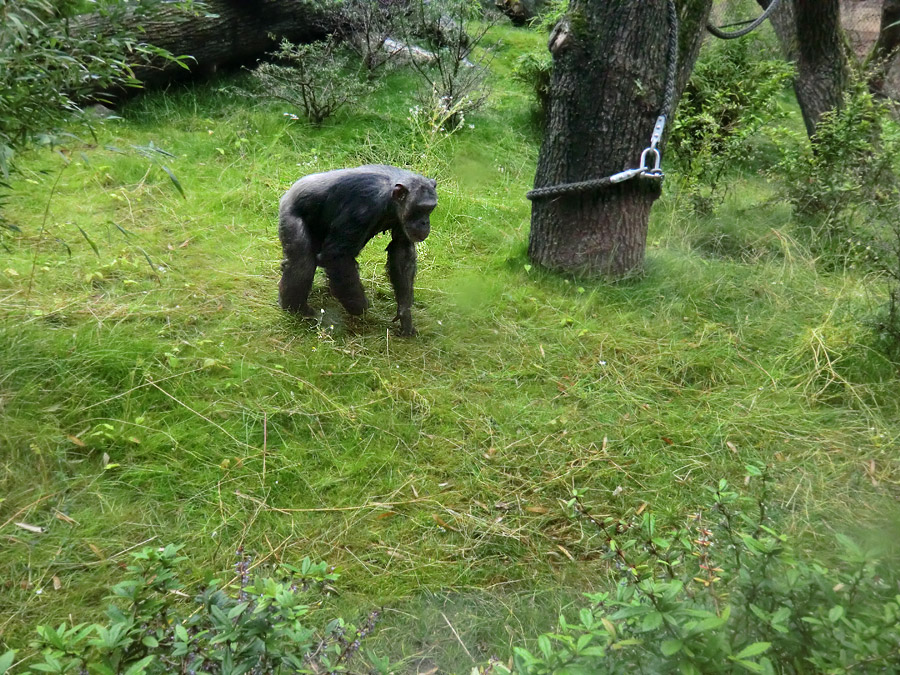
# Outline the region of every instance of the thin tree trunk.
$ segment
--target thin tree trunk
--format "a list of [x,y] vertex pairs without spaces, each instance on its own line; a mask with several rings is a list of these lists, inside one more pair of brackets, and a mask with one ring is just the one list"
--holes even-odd
[[872,58],[876,60],[876,69],[870,84],[872,92],[897,100],[900,99],[900,0],[884,0],[882,11],[879,36],[873,49]]
[[[794,14],[793,0],[782,0],[769,18],[785,59],[791,63],[795,63],[798,57],[796,25]],[[759,5],[763,10],[767,9],[773,0],[757,0]]]
[[[249,62],[274,48],[278,40],[285,38],[294,42],[310,42],[324,37],[339,27],[339,16],[307,0],[258,0],[254,2],[232,2],[228,0],[206,0],[203,11],[196,15],[174,6],[160,8],[151,18],[128,11],[112,25],[109,18],[98,13],[82,15],[72,21],[71,30],[79,33],[118,34],[128,33],[138,36],[141,42],[165,49],[177,56],[190,55],[194,59],[187,62],[193,73],[209,73],[222,66],[235,65]],[[147,66],[135,67],[135,75],[148,87],[167,83],[187,71],[172,62],[161,61]]]
[[798,72],[795,82],[795,89],[809,137],[813,137],[820,118],[826,112],[842,107],[843,95],[849,80],[849,71],[840,21],[840,0],[795,0],[794,6],[798,49],[797,64]]
[[[550,90],[551,103],[546,132],[539,159],[534,186],[544,187],[605,177],[636,166],[642,149],[647,147],[664,96],[669,28],[666,0],[573,0],[568,15],[551,36],[554,67]],[[639,269],[643,262],[650,208],[661,192],[657,182],[638,179],[589,192],[533,201],[529,253],[532,260],[550,268],[585,274],[625,275]],[[680,93],[693,68],[712,0],[681,0],[680,7],[679,69],[676,93]]]

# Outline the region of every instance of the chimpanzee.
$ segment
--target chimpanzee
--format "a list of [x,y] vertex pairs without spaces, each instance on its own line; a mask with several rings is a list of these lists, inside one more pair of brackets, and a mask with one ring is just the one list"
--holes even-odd
[[282,276],[279,286],[280,305],[286,310],[312,316],[308,298],[317,265],[325,269],[332,293],[351,315],[361,315],[368,307],[355,259],[367,242],[380,232],[391,231],[391,241],[387,248],[387,268],[399,309],[393,321],[400,321],[400,335],[411,336],[416,334],[412,321],[413,283],[416,270],[416,243],[424,240],[430,232],[430,215],[437,203],[436,181],[397,167],[385,165],[367,165],[309,175],[298,180],[281,198],[279,212],[279,236],[283,247]]

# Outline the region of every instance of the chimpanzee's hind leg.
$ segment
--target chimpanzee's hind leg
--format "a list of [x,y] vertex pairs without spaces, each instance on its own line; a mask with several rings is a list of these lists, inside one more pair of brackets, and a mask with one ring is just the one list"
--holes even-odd
[[282,214],[279,223],[279,235],[283,249],[283,260],[281,264],[282,275],[279,285],[279,299],[281,307],[287,311],[299,313],[313,317],[314,313],[308,304],[308,298],[312,285],[316,268],[316,253],[305,224],[301,218],[288,214]]
[[351,315],[362,315],[368,307],[368,302],[360,279],[358,265],[354,258],[349,256],[339,256],[320,261],[325,268],[329,283],[331,292]]

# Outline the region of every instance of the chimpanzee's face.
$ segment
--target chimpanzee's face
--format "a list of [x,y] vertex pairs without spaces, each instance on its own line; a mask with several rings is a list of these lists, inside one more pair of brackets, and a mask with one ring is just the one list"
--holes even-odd
[[414,243],[425,240],[430,232],[430,214],[437,205],[436,182],[432,179],[413,180],[407,185],[397,185],[394,189],[394,198],[397,205],[398,218],[408,238]]

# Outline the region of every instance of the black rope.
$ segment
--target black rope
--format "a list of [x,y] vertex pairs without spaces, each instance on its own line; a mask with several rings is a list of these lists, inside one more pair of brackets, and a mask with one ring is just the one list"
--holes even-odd
[[[526,197],[530,200],[591,191],[638,177],[652,178],[657,180],[662,177],[662,173],[658,172],[646,174],[640,169],[630,169],[611,176],[572,183],[536,188],[526,193]],[[675,0],[668,0],[668,10],[669,32],[667,56],[668,62],[664,94],[661,107],[660,118],[668,118],[671,114],[675,96],[677,72],[678,40],[678,20]],[[654,149],[658,156],[659,151]]]
[[[771,0],[769,5],[758,18],[748,23],[746,27],[737,31],[731,32],[726,32],[715,26],[707,24],[706,29],[713,35],[718,38],[727,40],[739,38],[748,34],[760,26],[772,13],[780,3],[780,0]],[[740,25],[738,24],[729,24],[732,25]]]
[[678,18],[675,0],[669,0],[668,5],[668,19],[670,31],[668,43],[668,64],[665,93],[661,110],[661,114],[667,118],[671,117],[674,102],[676,85],[678,61]]

